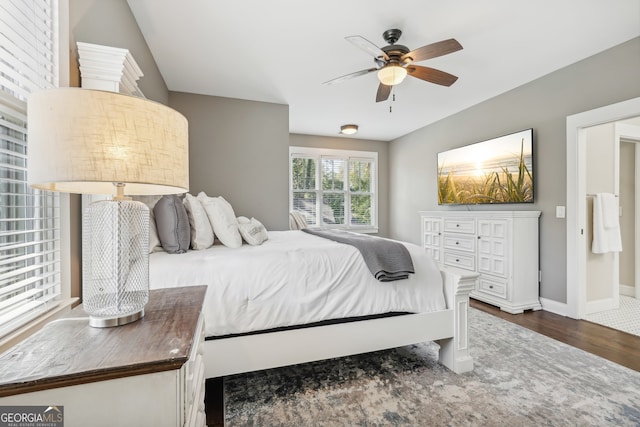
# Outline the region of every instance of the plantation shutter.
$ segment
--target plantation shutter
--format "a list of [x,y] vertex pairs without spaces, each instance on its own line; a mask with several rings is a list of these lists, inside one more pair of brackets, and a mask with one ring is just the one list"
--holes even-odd
[[0,337],[5,335],[35,318],[54,306],[61,293],[60,276],[60,217],[59,196],[55,193],[30,189],[27,183],[27,154],[28,148],[26,102],[30,93],[41,88],[49,88],[57,85],[57,32],[55,14],[57,7],[55,0],[3,0],[0,5]]
[[344,158],[322,157],[322,225],[345,224],[346,201],[345,194],[346,162]]
[[290,169],[292,196],[292,209],[297,212],[301,213],[305,218],[307,225],[314,226],[317,224],[317,209],[318,189],[316,185],[317,175],[317,160],[310,157],[292,155]]
[[343,228],[367,232],[377,232],[377,153],[373,152],[330,149],[306,147],[290,147],[290,208],[304,215],[308,225],[325,228]]
[[374,162],[369,159],[357,159],[351,158],[349,161],[349,193],[350,197],[349,201],[350,211],[350,224],[355,226],[362,225],[372,225],[372,219],[374,195],[373,190],[373,171],[375,167]]

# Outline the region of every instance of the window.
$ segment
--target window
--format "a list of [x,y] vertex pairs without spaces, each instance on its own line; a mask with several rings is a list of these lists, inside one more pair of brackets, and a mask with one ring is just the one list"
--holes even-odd
[[377,152],[371,152],[322,149],[302,147],[290,147],[290,161],[289,198],[290,210],[302,213],[309,226],[327,228],[343,228],[369,232],[377,232]]
[[54,193],[30,189],[27,183],[27,165],[28,135],[26,111],[26,102],[29,94],[36,89],[58,86],[58,63],[57,18],[58,4],[56,0],[5,0],[0,5],[0,337],[4,336],[34,319],[54,306],[61,293],[60,266],[60,209],[59,196]]

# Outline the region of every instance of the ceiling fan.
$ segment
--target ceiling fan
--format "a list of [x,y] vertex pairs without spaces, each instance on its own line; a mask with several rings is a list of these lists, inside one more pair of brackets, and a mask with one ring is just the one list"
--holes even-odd
[[345,39],[374,57],[375,67],[348,74],[328,81],[323,84],[332,84],[371,73],[377,71],[380,82],[376,97],[376,102],[387,101],[393,86],[402,82],[407,75],[429,82],[445,86],[451,86],[459,77],[433,68],[416,65],[413,63],[455,52],[462,49],[460,43],[454,39],[450,39],[426,45],[411,51],[406,46],[395,44],[400,38],[402,31],[398,29],[389,29],[381,35],[389,45],[380,48],[360,35],[346,37]]

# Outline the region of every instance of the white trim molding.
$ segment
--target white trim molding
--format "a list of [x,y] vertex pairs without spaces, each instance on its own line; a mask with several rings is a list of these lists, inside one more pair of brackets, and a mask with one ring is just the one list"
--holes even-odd
[[79,61],[83,88],[88,88],[121,93],[144,98],[143,94],[136,83],[143,75],[142,71],[130,53],[127,49],[118,48],[81,42],[77,42]]
[[540,300],[543,310],[566,317],[568,312],[567,304],[544,298],[540,296]]
[[567,175],[566,208],[567,218],[566,228],[567,248],[567,316],[578,319],[584,318],[586,311],[586,239],[585,229],[586,225],[585,182],[585,166],[586,162],[585,147],[585,129],[593,126],[625,119],[640,115],[640,97],[569,116],[566,120],[567,145]]

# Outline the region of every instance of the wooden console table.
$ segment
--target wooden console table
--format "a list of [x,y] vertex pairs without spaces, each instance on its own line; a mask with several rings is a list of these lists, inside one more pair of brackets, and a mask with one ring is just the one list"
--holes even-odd
[[52,405],[64,406],[64,427],[85,426],[205,426],[204,401],[204,367],[203,363],[204,333],[202,310],[206,286],[151,290],[143,319],[127,325],[111,328],[90,328],[86,313],[80,308],[74,309],[68,317],[51,322],[38,332],[0,356],[0,406],[13,405]]

